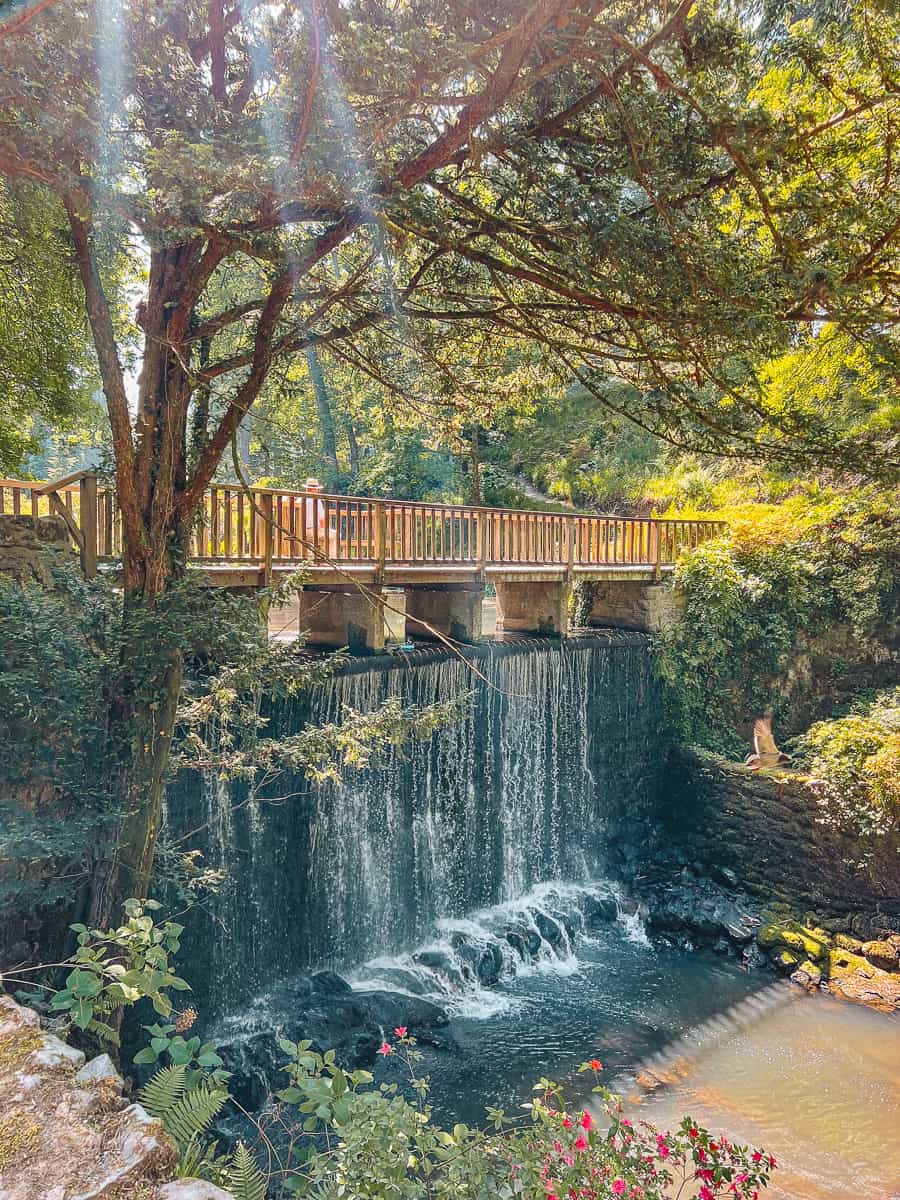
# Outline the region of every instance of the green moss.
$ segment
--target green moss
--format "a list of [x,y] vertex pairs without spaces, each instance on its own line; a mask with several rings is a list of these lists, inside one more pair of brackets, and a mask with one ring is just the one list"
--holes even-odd
[[17,1161],[34,1153],[38,1148],[41,1126],[33,1117],[22,1111],[17,1111],[0,1121],[0,1172],[4,1171]]
[[843,948],[834,948],[829,952],[828,966],[829,978],[838,979],[860,974],[870,977],[874,967],[863,957]]
[[798,961],[805,959],[820,962],[826,958],[830,945],[830,940],[825,931],[818,928],[811,929],[792,920],[771,921],[761,929],[758,938],[760,946],[765,949],[786,948],[798,956]]
[[812,982],[817,984],[821,982],[822,978],[822,971],[819,966],[809,960],[801,962],[798,969],[808,975]]
[[863,944],[862,941],[849,935],[842,933],[837,933],[834,938],[834,943],[838,948],[850,951],[854,953],[860,953]]
[[799,966],[800,960],[798,956],[792,951],[786,949],[782,949],[775,954],[774,959],[775,965],[783,969],[792,971]]
[[17,1068],[27,1056],[34,1051],[41,1048],[43,1041],[40,1029],[30,1027],[17,1030],[0,1038],[0,1069],[10,1066]]

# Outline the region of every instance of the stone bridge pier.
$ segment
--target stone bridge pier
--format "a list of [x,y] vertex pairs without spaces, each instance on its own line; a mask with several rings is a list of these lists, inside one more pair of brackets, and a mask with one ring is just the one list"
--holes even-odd
[[564,636],[568,628],[568,615],[571,586],[567,578],[549,578],[516,579],[495,577],[497,605],[497,633],[524,633],[548,636]]
[[616,627],[653,633],[662,632],[676,620],[680,610],[680,599],[669,578],[660,581],[632,580],[599,580],[591,584],[593,596],[588,622],[590,626]]

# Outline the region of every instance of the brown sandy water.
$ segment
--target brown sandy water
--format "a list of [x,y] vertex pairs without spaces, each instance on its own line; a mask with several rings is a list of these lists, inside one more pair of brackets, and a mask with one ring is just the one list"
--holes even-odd
[[757,1145],[774,1154],[779,1164],[766,1196],[794,1200],[896,1200],[900,1197],[900,1019],[820,995],[810,996],[787,983],[743,1003],[719,1019],[702,1026],[647,1063],[649,1069],[674,1081],[643,1097],[635,1087],[621,1089],[638,1115],[664,1128],[688,1114],[697,1122],[741,1142]]

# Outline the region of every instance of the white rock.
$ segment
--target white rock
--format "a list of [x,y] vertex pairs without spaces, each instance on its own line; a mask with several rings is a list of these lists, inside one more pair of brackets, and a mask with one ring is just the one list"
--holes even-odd
[[162,1186],[158,1192],[158,1200],[233,1200],[232,1194],[208,1182],[196,1179],[184,1179],[171,1182]]
[[39,1017],[37,1012],[30,1008],[18,1005],[10,996],[0,994],[0,1037],[9,1035],[23,1029],[39,1027]]
[[120,1089],[124,1087],[124,1082],[119,1075],[112,1060],[108,1054],[104,1053],[90,1060],[77,1073],[75,1077],[76,1084],[87,1085],[102,1081],[110,1080]]
[[64,1066],[80,1068],[84,1065],[85,1059],[84,1053],[67,1044],[52,1034],[44,1033],[42,1048],[33,1052],[31,1056],[31,1062],[47,1069],[52,1069]]

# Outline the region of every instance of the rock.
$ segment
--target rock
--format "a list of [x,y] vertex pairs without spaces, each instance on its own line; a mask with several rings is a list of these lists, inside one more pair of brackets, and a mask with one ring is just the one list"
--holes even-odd
[[845,933],[837,933],[834,938],[835,946],[858,954],[862,950],[863,943],[859,940]]
[[565,941],[564,929],[559,923],[546,913],[538,909],[532,912],[534,922],[542,938],[550,945],[556,948]]
[[128,1196],[155,1196],[156,1183],[171,1173],[179,1155],[160,1124],[138,1105],[127,1105],[121,1095],[121,1081],[104,1055],[84,1068],[84,1054],[40,1029],[35,1014],[15,1004],[9,997],[0,997],[0,1196],[5,1200],[107,1200]]
[[311,979],[313,990],[329,995],[339,995],[353,992],[352,987],[344,978],[332,971],[321,971],[313,975]]
[[615,921],[618,909],[614,897],[610,896],[589,897],[585,906],[585,918],[588,925],[592,927],[601,924]]
[[736,872],[727,867],[715,866],[710,869],[710,874],[713,879],[727,887],[734,889],[738,888],[740,881]]
[[120,1089],[124,1088],[124,1082],[119,1075],[112,1060],[108,1054],[102,1054],[92,1059],[75,1074],[75,1081],[80,1084],[94,1084],[106,1081],[112,1083]]
[[86,1057],[84,1053],[67,1044],[53,1034],[44,1033],[42,1047],[33,1054],[32,1059],[38,1067],[51,1070],[63,1067],[78,1069],[83,1066]]
[[183,1179],[173,1181],[162,1186],[156,1194],[156,1200],[233,1200],[232,1194],[206,1181],[195,1179]]
[[773,952],[770,956],[770,960],[773,966],[782,973],[789,974],[793,972],[799,965],[800,961],[799,957],[791,951],[786,949],[781,949]]
[[878,940],[864,943],[861,947],[861,952],[868,962],[881,969],[890,972],[900,970],[900,964],[896,947],[889,940]]
[[818,981],[816,981],[805,971],[799,968],[789,976],[791,981],[802,987],[808,992],[812,992],[816,990],[818,986]]

